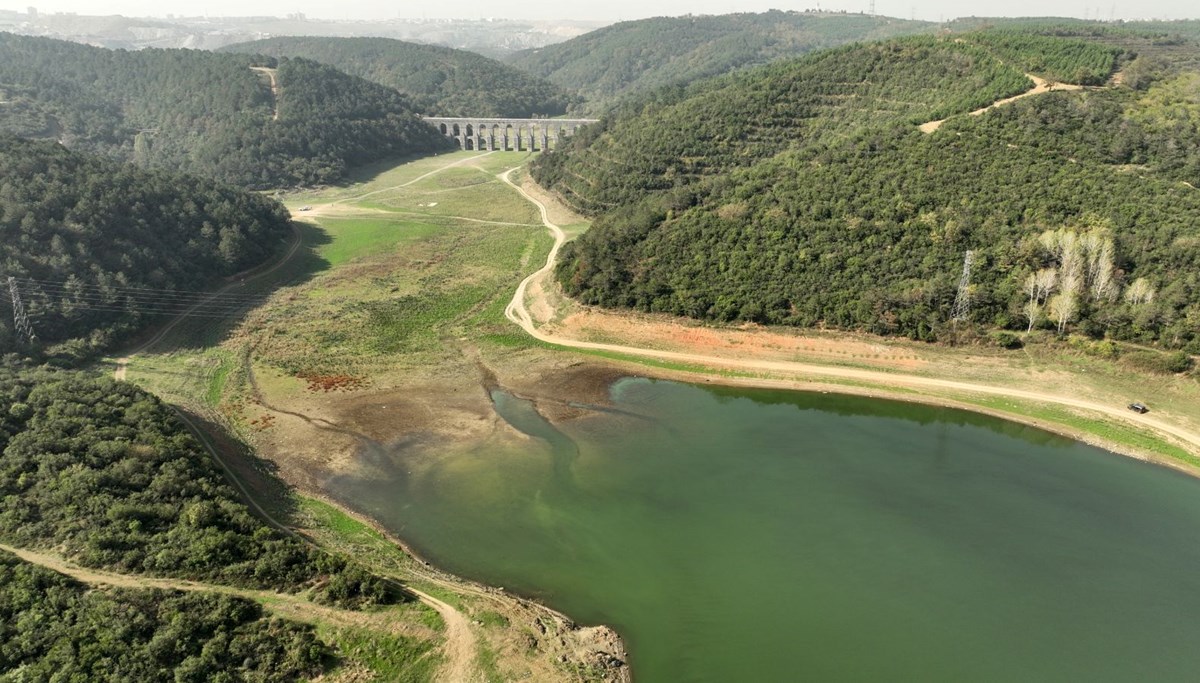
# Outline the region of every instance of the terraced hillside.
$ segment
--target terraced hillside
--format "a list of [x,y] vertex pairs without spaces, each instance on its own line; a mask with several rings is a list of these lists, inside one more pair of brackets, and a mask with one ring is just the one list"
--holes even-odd
[[[1135,59],[1127,67],[1146,72],[1138,86],[1049,92],[972,116],[954,116],[934,134],[922,133],[914,123],[936,110],[968,112],[967,100],[938,100],[952,90],[914,88],[903,79],[919,73],[946,74],[943,63],[966,63],[966,55],[1003,55],[1004,66],[978,56],[974,73],[993,97],[1010,88],[1013,62],[1094,82],[1107,80],[1119,57],[1114,47],[1059,38],[992,33],[940,40],[921,38],[839,50],[758,71],[739,82],[715,81],[674,96],[672,104],[624,110],[607,119],[597,133],[537,165],[538,178],[584,209],[600,215],[593,229],[565,249],[558,275],[567,292],[587,303],[675,313],[699,318],[838,327],[931,340],[948,337],[956,326],[1070,332],[1199,350],[1200,300],[1200,193],[1195,192],[1197,142],[1195,72],[1179,62],[1147,68]],[[830,75],[870,62],[868,55],[905,49],[912,56],[898,78],[884,69],[855,71],[857,88],[924,104],[885,112],[878,98],[840,97],[840,106],[811,107],[801,116],[798,103],[844,94],[829,85],[850,80]],[[790,112],[778,124],[751,131],[723,102],[758,102],[763,122],[778,111]],[[974,260],[965,317],[952,321],[964,258],[969,250]],[[669,128],[681,132],[660,148],[647,142]],[[767,76],[807,70],[816,73],[801,80]],[[713,129],[738,131],[750,140],[709,135]]]
[[932,120],[968,111],[1033,87],[1022,71],[977,45],[925,37],[917,37],[835,49],[682,88],[660,89],[614,109],[597,125],[588,127],[560,152],[544,156],[533,168],[539,182],[560,192],[568,202],[583,212],[595,213],[640,200],[644,193],[670,190],[765,159],[791,147],[832,143],[866,126],[891,122]]
[[555,84],[489,58],[467,51],[384,38],[320,37],[279,37],[226,46],[221,52],[305,58],[331,66],[344,72],[395,89],[408,96],[416,110],[428,114],[444,116],[505,117],[525,118],[537,115],[554,116],[564,114],[569,103],[577,99]]

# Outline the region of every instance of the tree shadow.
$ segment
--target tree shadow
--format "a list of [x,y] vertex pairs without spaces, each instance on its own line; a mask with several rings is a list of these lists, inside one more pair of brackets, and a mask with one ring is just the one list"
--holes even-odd
[[221,317],[190,316],[182,315],[146,329],[124,347],[138,352],[169,353],[204,350],[219,345],[255,311],[281,289],[302,285],[330,268],[331,264],[320,253],[320,248],[332,242],[330,236],[315,223],[293,221],[294,237],[282,246],[275,258],[252,271],[230,279],[213,291],[214,295],[236,302],[223,310]]

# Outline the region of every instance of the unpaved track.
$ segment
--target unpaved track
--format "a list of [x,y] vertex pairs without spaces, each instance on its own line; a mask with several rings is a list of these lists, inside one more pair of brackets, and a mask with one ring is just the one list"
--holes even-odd
[[170,590],[196,592],[211,592],[237,596],[256,601],[263,600],[272,606],[267,608],[289,618],[310,621],[317,617],[325,622],[354,626],[362,626],[364,622],[375,622],[386,628],[386,616],[316,604],[297,595],[266,590],[248,589],[181,579],[125,574],[80,566],[58,555],[42,551],[26,549],[0,544],[0,550],[13,554],[24,561],[67,576],[89,586],[108,586],[117,588]]
[[[1121,406],[1093,402],[1059,394],[1023,390],[898,373],[828,366],[796,362],[729,358],[699,354],[667,351],[614,344],[583,341],[542,332],[536,328],[526,307],[526,291],[530,283],[551,273],[556,263],[559,251],[566,238],[562,229],[549,220],[547,206],[510,180],[514,168],[498,176],[539,209],[543,222],[555,240],[544,266],[523,280],[505,310],[505,316],[539,341],[570,348],[614,352],[637,357],[722,368],[783,373],[800,379],[829,378],[867,382],[887,387],[945,390],[1049,403],[1090,411],[1166,435],[1193,453],[1200,452],[1200,434],[1149,415],[1138,415]],[[780,382],[761,381],[765,387]]]
[[[985,107],[969,112],[969,116],[979,116],[992,109],[1028,97],[1048,92],[1055,91],[1082,90],[1084,86],[1060,83],[1052,84],[1037,76],[1030,74],[1024,74],[1035,83],[1033,88],[1023,93],[996,101]],[[942,119],[925,123],[918,126],[919,130],[927,134],[935,132],[949,119]]]
[[[452,606],[406,584],[403,589],[412,593],[442,616],[446,626],[442,651],[444,662],[435,679],[447,683],[468,683],[477,677],[475,666],[478,649],[476,637],[466,617]],[[172,406],[179,417],[189,428],[223,470],[245,499],[263,519],[276,528],[306,543],[311,541],[280,522],[259,504],[226,462],[220,450],[209,435],[187,414]]]
[[410,591],[417,595],[421,600],[439,613],[445,624],[445,642],[442,652],[444,662],[437,675],[437,680],[447,683],[470,683],[480,678],[474,664],[477,654],[477,643],[469,622],[465,615],[450,605],[421,591],[406,587]]
[[266,74],[269,77],[274,106],[273,116],[273,120],[279,121],[279,95],[280,95],[277,76],[277,69],[265,67],[249,67],[254,71]]

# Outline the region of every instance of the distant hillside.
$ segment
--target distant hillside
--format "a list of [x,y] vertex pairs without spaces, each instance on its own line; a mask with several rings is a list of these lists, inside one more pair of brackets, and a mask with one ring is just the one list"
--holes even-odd
[[735,70],[846,43],[931,31],[932,24],[856,14],[832,14],[771,11],[759,14],[746,13],[715,16],[662,17],[618,23],[555,45],[519,53],[509,58],[511,64],[569,89],[577,90],[588,100],[587,109],[597,112],[620,96],[723,74]]
[[[210,180],[162,172],[143,171],[127,164],[71,152],[52,142],[36,142],[0,135],[0,260],[4,276],[45,282],[21,288],[41,342],[52,344],[74,339],[84,347],[102,347],[115,336],[144,324],[141,310],[154,308],[156,298],[137,292],[137,288],[198,290],[215,280],[267,260],[289,234],[288,215],[281,205],[261,195],[235,189]],[[8,312],[0,316],[0,349],[13,349],[12,320]]]
[[[1000,33],[940,40],[914,39],[838,50],[697,86],[662,105],[626,108],[561,152],[548,154],[536,167],[537,176],[577,205],[600,215],[591,230],[565,248],[558,276],[568,292],[586,303],[667,312],[705,319],[838,327],[931,340],[946,337],[964,254],[975,252],[969,325],[1018,331],[1044,328],[1200,351],[1200,192],[1181,181],[1200,187],[1200,74],[1161,62],[1149,67],[1134,59],[1125,69],[1143,71],[1137,86],[1041,94],[976,117],[958,116],[928,136],[914,126],[919,118],[973,107],[947,90],[956,80],[945,64],[971,65],[956,78],[974,80],[968,89],[994,94],[1010,89],[1013,74],[977,56],[983,53],[1004,55],[1005,60],[1103,81],[1115,55],[1112,47]],[[748,130],[740,119],[767,120],[776,111],[795,123]],[[907,60],[887,59],[870,70],[871,54],[899,51]],[[647,141],[669,134],[671,141],[658,148]]]
[[415,109],[423,113],[445,116],[523,117],[564,114],[572,98],[558,86],[512,67],[471,52],[382,38],[282,37],[237,44],[222,48],[222,52],[268,55],[274,57],[301,57],[329,65],[342,71],[400,91],[409,97]]
[[0,34],[0,131],[25,137],[58,140],[70,148],[134,161],[146,167],[190,172],[249,187],[261,188],[330,182],[341,178],[348,168],[382,158],[436,150],[445,146],[440,136],[417,118],[407,100],[391,90],[307,60],[284,60],[277,66],[277,97],[266,73],[252,70],[254,57],[183,50],[112,51],[55,40]]

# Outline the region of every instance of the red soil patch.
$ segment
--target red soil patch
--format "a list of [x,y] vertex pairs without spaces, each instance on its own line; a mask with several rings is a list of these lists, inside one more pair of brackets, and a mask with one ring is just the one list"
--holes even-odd
[[307,390],[313,393],[328,393],[340,391],[353,391],[369,387],[369,379],[362,377],[342,374],[326,375],[307,374],[298,376],[308,383]]

